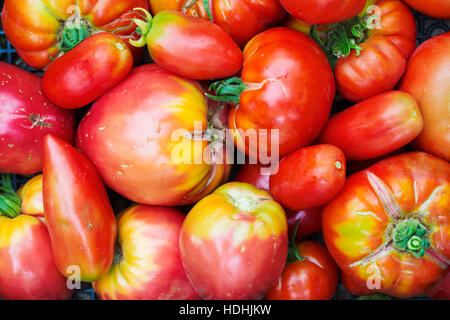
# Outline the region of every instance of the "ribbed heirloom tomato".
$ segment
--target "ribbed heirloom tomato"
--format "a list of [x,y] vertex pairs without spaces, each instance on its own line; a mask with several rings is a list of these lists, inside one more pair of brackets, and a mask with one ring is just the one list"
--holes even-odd
[[[357,102],[389,90],[394,89],[404,72],[407,60],[415,49],[417,32],[414,18],[408,7],[399,0],[372,0],[367,4],[376,4],[375,10],[369,6],[359,15],[351,19],[324,27],[311,29],[311,34],[326,52],[333,65],[337,84],[338,93],[347,100]],[[367,11],[370,7],[373,11]]]
[[21,214],[21,200],[13,191],[10,176],[3,174],[1,178],[2,184],[2,192],[0,196],[0,298],[14,300],[43,300],[68,299],[73,291],[67,288],[66,278],[58,271],[54,260],[48,231],[45,225],[37,218]]
[[165,10],[175,10],[187,13],[192,16],[211,20],[220,26],[242,47],[255,35],[281,22],[285,16],[285,12],[281,6],[278,0],[261,0],[257,1],[249,0],[235,0],[231,1],[225,0],[149,0],[150,7],[154,15]]
[[179,234],[185,215],[180,211],[174,208],[153,206],[135,205],[122,212],[118,218],[118,243],[113,264],[109,271],[102,276],[93,285],[95,291],[101,299],[116,300],[135,299],[144,300],[184,300],[199,299],[198,295],[189,282],[182,265],[179,248]]
[[183,224],[180,235],[180,249],[182,262],[189,280],[203,299],[244,299],[261,299],[267,290],[276,282],[282,271],[286,261],[288,244],[286,217],[282,207],[266,192],[246,183],[231,182],[220,187],[213,193],[199,201],[188,214]]
[[379,292],[401,298],[413,297],[424,293],[444,275],[450,262],[450,204],[449,200],[450,188],[450,163],[426,153],[412,152],[385,159],[365,170],[355,174],[348,179],[343,189],[331,202],[324,207],[322,218],[324,239],[330,252],[345,275],[347,285],[350,285],[352,292],[373,293]]
[[[278,150],[280,157],[313,142],[328,119],[335,92],[335,83],[330,65],[325,55],[318,45],[310,38],[298,31],[283,27],[278,27],[267,30],[253,38],[246,46],[244,50],[244,63],[240,78],[232,78],[214,83],[211,87],[215,92],[215,99],[233,103],[237,106],[231,110],[229,117],[229,126],[234,137],[236,146],[251,157],[257,160],[266,155],[273,156]],[[256,135],[254,139],[251,134]]]
[[[137,26],[128,19],[137,17],[137,14],[129,11],[136,7],[148,8],[147,0],[66,0],[52,1],[38,0],[34,1],[20,0],[5,0],[2,12],[2,25],[6,35],[24,61],[34,68],[44,68],[56,57],[71,49],[93,33],[105,31],[117,34],[126,42],[130,39],[136,39],[138,35],[134,35]],[[140,50],[133,48],[136,57],[140,55]]]
[[212,191],[226,180],[230,171],[230,165],[225,164],[224,147],[211,143],[202,135],[208,127],[208,107],[201,88],[197,82],[183,78],[167,71],[154,64],[136,67],[130,75],[96,101],[80,123],[77,133],[77,145],[94,164],[107,185],[130,200],[140,203],[158,205],[180,205],[194,203]]

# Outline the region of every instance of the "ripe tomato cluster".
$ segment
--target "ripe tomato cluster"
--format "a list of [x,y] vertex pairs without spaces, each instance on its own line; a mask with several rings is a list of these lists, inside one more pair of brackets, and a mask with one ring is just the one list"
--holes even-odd
[[[4,33],[25,63],[39,71],[42,77],[0,61],[0,299],[68,299],[72,294],[71,281],[89,282],[100,299],[192,300],[196,299],[245,300],[322,300],[334,298],[339,278],[351,294],[362,296],[382,294],[402,299],[426,295],[438,299],[450,299],[449,275],[450,253],[450,31],[437,35],[416,47],[417,27],[410,7],[438,19],[450,19],[449,1],[377,0],[329,0],[309,1],[281,0],[85,0],[25,1],[5,0],[1,16]],[[121,212],[110,201],[111,190],[130,205]],[[15,192],[10,173],[28,177],[28,182]]]

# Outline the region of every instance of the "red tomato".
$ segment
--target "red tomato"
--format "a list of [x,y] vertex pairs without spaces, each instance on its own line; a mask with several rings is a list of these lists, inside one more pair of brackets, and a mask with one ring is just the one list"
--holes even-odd
[[343,189],[331,202],[324,207],[322,214],[323,234],[327,247],[343,272],[348,275],[353,285],[353,291],[359,290],[382,293],[399,298],[413,297],[422,294],[443,276],[450,261],[450,203],[447,198],[450,193],[450,164],[429,154],[418,152],[413,152],[392,157],[377,163],[371,167],[348,178]]
[[336,264],[324,246],[317,242],[313,241],[304,241],[295,245],[290,249],[297,252],[290,252],[291,256],[288,258],[288,262],[281,276],[276,284],[267,292],[266,297],[269,300],[329,300],[333,298],[337,287],[338,273]]
[[[102,31],[114,33],[120,36],[126,42],[135,38],[136,25],[130,23],[130,19],[139,16],[130,10],[136,7],[148,8],[147,0],[85,0],[81,1],[69,0],[48,1],[44,0],[29,1],[19,0],[5,0],[1,18],[3,28],[8,39],[13,45],[22,59],[32,67],[41,69],[47,66],[53,59],[68,51],[92,34]],[[141,51],[131,46],[137,62]]]
[[[291,237],[293,233],[298,221],[301,221],[297,229],[296,235],[296,239],[299,240],[306,238],[315,233],[321,230],[321,208],[311,208],[313,209],[301,210],[293,210],[285,209],[288,225],[289,234]],[[269,191],[270,187],[269,183],[270,181],[270,174],[264,174],[268,171],[263,172],[260,169],[267,170],[270,168],[259,164],[245,164],[240,169],[235,179],[236,182],[243,182],[251,184],[262,190]]]
[[414,9],[422,13],[435,18],[444,19],[450,19],[450,2],[447,0],[429,0],[425,1],[421,0],[402,0]]
[[311,30],[313,36],[326,52],[335,68],[335,74],[338,92],[344,99],[355,102],[361,101],[394,88],[404,72],[407,60],[415,49],[417,32],[415,20],[408,7],[400,1],[394,0],[377,0],[375,10],[367,12],[368,7],[358,16],[344,22],[332,25],[320,30],[316,28]]
[[73,140],[75,123],[73,112],[56,107],[43,95],[41,78],[24,70],[6,63],[0,62],[0,146],[0,172],[6,172],[24,175],[30,175],[42,171],[43,161],[42,140],[47,133],[51,133],[69,142]]
[[[113,257],[116,232],[116,220],[103,183],[94,167],[85,157],[69,144],[51,135],[47,135],[44,139],[44,154],[45,152],[43,180],[44,214],[49,232],[56,264],[60,272],[68,277],[79,271],[81,281],[94,282],[99,276],[107,271],[111,265]],[[72,265],[80,269],[78,270],[72,269]]]
[[134,46],[141,47],[147,45],[151,57],[157,64],[166,69],[187,78],[199,80],[204,80],[224,78],[234,75],[241,69],[243,60],[242,53],[240,49],[233,40],[223,29],[212,22],[190,16],[186,14],[173,11],[164,11],[157,14],[153,19],[146,10],[141,9],[146,15],[147,21],[135,19],[135,23],[139,25],[139,29],[142,36],[138,41],[130,41]]
[[10,176],[2,175],[3,192],[0,196],[0,295],[1,299],[22,300],[43,300],[68,299],[71,295],[72,291],[68,289],[65,277],[59,273],[54,261],[48,231],[44,224],[36,218],[20,214],[20,198],[13,192]]
[[408,63],[406,72],[400,84],[399,89],[410,94],[417,100],[419,107],[424,119],[424,128],[413,144],[417,149],[431,153],[444,159],[450,162],[450,135],[449,126],[450,118],[449,114],[450,96],[450,32],[448,32],[432,38],[421,44],[414,53]]
[[135,205],[122,212],[118,218],[118,241],[121,250],[116,250],[116,258],[110,270],[99,278],[93,285],[96,293],[101,299],[114,300],[184,300],[199,299],[198,295],[189,283],[182,265],[179,249],[179,233],[185,217],[183,213],[177,209],[166,207],[155,207],[139,205]]
[[331,117],[321,134],[319,138],[320,143],[332,144],[340,148],[345,154],[347,160],[363,160],[380,157],[390,153],[408,144],[418,136],[423,127],[423,119],[419,110],[417,103],[413,97],[403,92],[397,91],[390,91],[368,99],[353,106]]
[[242,47],[255,35],[267,29],[280,23],[285,16],[285,12],[281,6],[278,0],[261,0],[257,1],[249,0],[235,0],[231,1],[225,0],[219,0],[211,1],[205,9],[204,1],[198,0],[150,0],[150,7],[154,15],[165,10],[175,10],[187,13],[192,16],[211,20],[220,26]]
[[427,295],[432,298],[434,299],[445,300],[450,300],[450,267],[448,267],[446,272],[443,278],[436,283],[432,288],[427,291]]
[[190,211],[183,224],[180,236],[180,249],[183,266],[191,283],[203,299],[260,299],[275,282],[281,274],[286,260],[288,243],[286,217],[282,207],[274,201],[268,192],[258,189],[250,184],[231,182],[220,187],[213,193],[199,201]]
[[72,109],[82,107],[92,102],[124,78],[131,70],[133,63],[133,58],[129,49],[121,38],[113,34],[104,32],[90,36],[69,52],[58,58],[47,67],[43,79],[43,90],[46,96],[54,103],[61,107]]
[[308,209],[314,208],[323,205],[332,199],[344,185],[346,174],[346,161],[343,152],[337,147],[330,145],[317,145],[301,149],[287,156],[280,161],[278,172],[270,177],[270,192],[276,200],[286,207],[293,210]]
[[270,178],[270,174],[262,174],[269,172],[261,170],[270,170],[269,167],[259,164],[244,164],[240,169],[235,179],[235,181],[239,182],[243,182],[251,184],[262,190],[269,191],[270,186],[269,185]]
[[363,9],[366,3],[366,0],[305,0],[301,1],[295,0],[280,0],[280,2],[285,9],[293,16],[306,22],[313,24],[327,24],[344,20],[354,17]]
[[[289,235],[291,238],[295,230],[296,232],[296,239],[301,240],[306,238],[317,232],[321,231],[321,208],[321,207],[303,210],[293,210],[287,209],[286,213],[288,225]],[[296,231],[296,227],[298,222],[299,222],[297,230]]]
[[194,203],[211,192],[228,178],[231,166],[220,160],[224,148],[218,146],[217,151],[208,140],[182,138],[196,131],[202,132],[208,128],[207,114],[208,110],[201,88],[195,81],[182,78],[153,64],[138,67],[125,79],[95,102],[78,127],[77,144],[82,151],[94,164],[107,185],[125,197],[138,203],[170,206]]
[[[217,99],[233,103],[239,105],[230,112],[229,125],[234,135],[235,143],[239,149],[253,158],[261,160],[262,155],[274,156],[278,150],[280,157],[300,148],[309,145],[318,135],[328,119],[335,92],[335,88],[333,76],[330,66],[324,53],[310,38],[298,31],[283,27],[270,29],[253,38],[244,49],[244,64],[241,75],[241,79],[233,78],[213,84]],[[251,138],[251,133],[257,133],[255,139]]]

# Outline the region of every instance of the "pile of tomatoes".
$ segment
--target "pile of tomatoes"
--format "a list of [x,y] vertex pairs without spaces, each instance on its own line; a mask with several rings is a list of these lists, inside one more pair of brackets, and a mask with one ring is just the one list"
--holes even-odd
[[[367,298],[381,294],[398,298],[428,297],[450,300],[450,123],[450,31],[433,37],[416,48],[417,28],[410,7],[438,19],[450,19],[450,5],[448,0],[304,0],[85,0],[23,1],[5,0],[1,17],[5,35],[28,66],[42,70],[42,77],[0,61],[0,173],[0,299],[69,299],[78,282],[91,282],[99,299],[236,299],[302,300],[334,298],[339,278],[350,293]],[[109,189],[133,203],[120,213],[110,203]],[[33,177],[17,191],[13,190],[10,173]]]

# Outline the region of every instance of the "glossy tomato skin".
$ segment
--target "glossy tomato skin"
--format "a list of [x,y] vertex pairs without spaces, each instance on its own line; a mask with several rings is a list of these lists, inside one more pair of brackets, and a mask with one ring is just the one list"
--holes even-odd
[[118,218],[118,240],[121,250],[119,256],[107,273],[103,275],[93,285],[96,293],[101,299],[108,300],[187,300],[199,299],[198,295],[189,283],[182,265],[179,249],[179,234],[185,215],[176,208],[136,205],[123,211]]
[[18,195],[22,201],[21,210],[22,208],[22,214],[37,217],[43,221],[44,219],[43,194],[43,174],[38,174],[40,175],[35,176],[26,182],[17,192]]
[[[335,84],[329,63],[325,55],[318,45],[309,37],[298,31],[283,27],[278,27],[267,30],[253,38],[244,49],[244,64],[241,74],[242,81],[249,87],[241,93],[239,107],[231,110],[229,118],[229,125],[234,135],[236,146],[251,157],[256,159],[262,154],[267,154],[271,156],[279,149],[279,155],[283,156],[300,148],[311,144],[325,124],[328,118],[335,92]],[[258,154],[249,144],[249,139],[244,134],[251,131],[246,130],[255,130],[263,139],[263,130],[267,130],[267,143],[258,141]],[[275,134],[279,134],[279,144],[273,147],[271,142],[278,138]]]
[[302,210],[293,210],[287,209],[285,210],[288,224],[289,236],[291,238],[296,228],[298,221],[300,221],[297,229],[296,236],[296,240],[301,240],[307,238],[315,233],[321,231],[321,207]]
[[51,135],[47,135],[44,139],[44,150],[45,154],[43,180],[44,216],[49,232],[56,264],[60,272],[68,277],[73,274],[72,266],[78,266],[81,281],[95,281],[99,276],[107,271],[111,265],[113,257],[116,234],[116,220],[103,183],[94,166],[78,151],[69,144]]
[[336,291],[338,278],[338,271],[336,263],[323,245],[314,241],[303,241],[296,245],[300,255],[305,260],[298,260],[287,264],[281,276],[276,284],[267,292],[266,297],[269,300],[328,300],[332,299]]
[[0,61],[0,102],[2,106],[0,110],[0,172],[5,172],[24,175],[30,175],[42,171],[43,161],[42,140],[47,133],[51,133],[67,141],[72,142],[75,130],[74,112],[59,108],[50,102],[44,95],[42,89],[42,79],[37,75]]
[[449,118],[450,120],[448,111],[450,98],[450,31],[432,38],[421,44],[414,53],[408,63],[406,72],[400,84],[399,89],[412,95],[417,101],[424,120],[424,128],[418,137],[413,143],[414,147],[419,150],[429,152],[450,162],[450,136],[448,128]]
[[[222,0],[217,0],[210,3],[211,14],[214,22],[223,28],[236,42],[240,47],[244,47],[251,38],[257,34],[267,29],[280,23],[284,18],[286,14],[277,0],[265,0],[261,1],[243,0],[236,0],[232,1]],[[209,20],[210,18],[201,0],[196,1],[196,3],[187,9],[184,9],[190,1],[188,0],[149,0],[150,7],[154,15],[165,10],[175,10],[184,12],[194,17],[199,17]]]
[[133,63],[133,58],[131,52],[123,40],[118,36],[111,33],[103,32],[90,36],[69,52],[58,58],[47,67],[43,79],[43,90],[45,94],[52,102],[61,107],[69,109],[73,109],[82,107],[92,102],[124,78],[131,70]]
[[364,8],[366,1],[364,0],[352,0],[348,1],[336,0],[306,0],[301,1],[295,0],[280,0],[280,2],[285,9],[293,16],[311,24],[328,24],[348,19],[354,17]]
[[335,68],[335,75],[339,94],[345,99],[354,102],[358,102],[384,92],[394,89],[403,74],[405,70],[407,60],[415,49],[416,37],[417,33],[415,20],[408,7],[400,1],[394,0],[384,0],[375,2],[380,11],[380,21],[381,25],[379,29],[375,28],[368,31],[365,41],[359,45],[363,48],[359,56],[354,49],[347,57],[339,59]]
[[59,273],[54,261],[48,232],[45,225],[36,218],[24,215],[20,215],[12,219],[0,215],[0,298],[10,300],[57,300],[68,299],[72,294],[72,290],[67,289],[66,278]]
[[450,267],[448,267],[446,272],[443,278],[438,281],[434,286],[427,291],[427,295],[432,298],[434,299],[445,300],[450,300]]
[[[302,221],[298,226],[296,235],[296,239],[299,240],[306,238],[321,230],[321,208],[311,208],[313,209],[299,210],[295,210],[285,209],[288,225],[289,237],[291,237],[296,227],[298,220]],[[259,164],[245,164],[240,169],[234,181],[248,183],[254,185],[259,189],[264,190],[269,192],[270,188],[270,179],[271,175],[265,173],[269,171],[260,171],[269,169],[269,167]]]
[[344,185],[346,174],[346,160],[343,152],[335,146],[322,144],[308,147],[299,150],[287,156],[280,161],[278,172],[270,177],[270,192],[278,202],[287,208],[294,210],[309,209],[323,205],[332,199]]
[[270,181],[270,174],[262,174],[269,172],[261,170],[267,170],[269,167],[259,164],[244,164],[240,169],[235,179],[236,182],[241,182],[248,183],[253,185],[259,189],[264,190],[269,192],[270,187],[269,183]]
[[414,9],[422,13],[431,17],[442,19],[450,19],[450,3],[446,0],[430,0],[426,1],[416,0],[402,0]]
[[[349,276],[353,291],[367,291],[383,293],[400,298],[413,297],[422,294],[444,275],[450,256],[449,237],[450,233],[448,196],[450,185],[450,164],[429,154],[418,152],[412,152],[386,159],[348,178],[346,184],[339,194],[328,204],[324,207],[322,214],[323,234],[327,247],[343,272]],[[424,256],[416,255],[398,245],[395,241],[398,225],[415,219],[426,228],[425,235],[430,247],[424,246]]]
[[[197,82],[183,78],[162,69],[154,64],[136,67],[129,76],[95,102],[78,127],[76,144],[81,150],[94,164],[107,185],[130,200],[144,204],[173,206],[193,203],[211,192],[228,178],[231,166],[223,163],[208,162],[201,158],[203,154],[210,154],[207,150],[210,141],[195,140],[192,144],[188,139],[187,148],[183,143],[185,139],[179,138],[185,134],[207,129],[207,105],[200,87]],[[181,151],[189,159],[177,157]]]
[[282,271],[286,260],[288,242],[286,217],[282,207],[266,192],[246,183],[231,182],[220,187],[213,193],[199,201],[188,214],[182,226],[180,237],[180,249],[182,261],[188,277],[192,285],[203,299],[261,299],[267,290],[276,282]]
[[423,129],[423,119],[416,101],[411,95],[400,91],[389,91],[363,101],[331,117],[321,134],[319,138],[320,143],[325,143],[337,146],[343,151],[348,160],[365,160],[380,157],[388,154],[406,145],[415,139]]
[[[131,11],[135,7],[148,8],[147,0],[91,0],[77,1],[73,0],[49,1],[26,1],[6,0],[1,15],[3,27],[6,35],[24,61],[29,65],[35,68],[41,69],[45,67],[56,57],[62,53],[59,47],[62,33],[65,29],[70,28],[78,22],[86,27],[90,33],[101,31],[111,32],[119,35],[128,45],[128,40],[137,38],[134,34],[137,25],[130,24],[130,19],[139,16]],[[136,60],[140,57],[142,50],[129,45]]]
[[166,69],[187,78],[198,80],[205,80],[226,78],[235,75],[242,67],[243,58],[241,50],[229,35],[220,27],[212,22],[190,16],[186,14],[173,11],[164,11],[157,14],[153,19],[150,31],[146,37],[149,52],[152,58],[157,64]]

